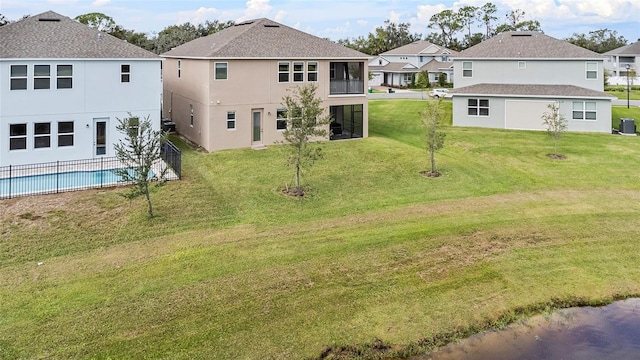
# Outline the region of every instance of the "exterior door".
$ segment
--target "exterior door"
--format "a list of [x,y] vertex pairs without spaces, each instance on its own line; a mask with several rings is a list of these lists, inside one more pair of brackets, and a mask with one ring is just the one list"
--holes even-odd
[[94,157],[102,156],[107,154],[107,122],[108,118],[98,118],[94,120]]
[[253,110],[252,113],[252,143],[255,144],[261,144],[262,142],[262,111],[260,110]]

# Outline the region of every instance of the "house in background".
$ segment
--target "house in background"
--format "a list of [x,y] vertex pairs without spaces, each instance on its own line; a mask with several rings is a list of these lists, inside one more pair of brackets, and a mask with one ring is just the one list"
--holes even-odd
[[[640,69],[640,38],[639,41],[610,51],[603,54],[607,57],[605,64],[605,68],[610,72],[610,76],[608,80],[609,84],[614,85],[626,85],[628,80],[630,84],[640,85],[640,76],[638,72]],[[627,79],[627,75],[629,75],[630,79]],[[629,70],[626,69],[628,65]]]
[[537,32],[504,32],[465,50],[454,58],[454,83],[456,87],[453,91],[453,124],[459,126],[471,126],[512,129],[535,130],[544,130],[541,117],[543,113],[548,111],[548,104],[559,103],[560,113],[567,118],[569,131],[611,132],[611,109],[612,97],[603,92],[604,57],[599,54]]
[[162,83],[161,74],[161,58],[152,53],[94,29],[62,15],[49,11],[0,27],[0,166],[83,159],[114,155],[113,145],[122,136],[116,130],[117,118],[125,118],[130,113],[141,118],[149,116],[154,125],[160,127]]
[[173,120],[179,133],[210,151],[237,148],[260,148],[283,140],[282,132],[288,125],[284,115],[283,97],[291,94],[295,87],[310,84],[318,85],[316,93],[333,118],[331,139],[358,138],[368,136],[368,107],[365,89],[368,56],[328,40],[317,37],[263,18],[239,23],[214,34],[191,41],[162,54],[165,59],[163,71],[164,91],[164,113]]
[[453,68],[452,57],[458,54],[458,52],[436,45],[424,40],[419,40],[401,47],[382,53],[369,62],[369,69],[374,77],[369,82],[369,86],[375,86],[385,84],[393,86],[408,86],[412,80],[419,72],[427,70],[429,74],[429,81],[434,84],[438,82],[439,73],[444,73],[448,82],[452,82],[453,76]]

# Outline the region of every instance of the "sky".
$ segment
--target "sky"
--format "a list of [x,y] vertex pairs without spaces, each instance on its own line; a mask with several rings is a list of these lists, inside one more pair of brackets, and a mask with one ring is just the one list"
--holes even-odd
[[[94,12],[99,12],[112,17],[117,24],[126,28],[152,35],[168,26],[190,22],[196,24],[206,21],[240,21],[265,17],[317,36],[334,40],[366,36],[387,19],[397,23],[410,23],[412,32],[425,35],[433,31],[426,27],[432,15],[446,9],[456,10],[465,5],[483,6],[488,0],[434,1],[416,0],[0,0],[0,13],[10,20],[16,20],[27,14],[34,15],[50,10],[72,18],[78,15]],[[506,22],[505,14],[512,9],[522,9],[525,13],[524,20],[538,20],[545,34],[561,39],[570,37],[575,33],[582,33],[605,28],[616,31],[631,43],[640,40],[640,0],[491,0],[498,8],[498,23]],[[479,26],[476,32],[484,32]]]

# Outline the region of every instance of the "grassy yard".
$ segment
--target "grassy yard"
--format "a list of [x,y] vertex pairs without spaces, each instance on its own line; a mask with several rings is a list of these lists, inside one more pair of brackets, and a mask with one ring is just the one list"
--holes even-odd
[[[622,100],[627,100],[627,89],[626,85],[614,85],[612,86],[606,86],[606,90],[605,92],[609,94],[617,97]],[[634,85],[636,86],[630,87],[629,96],[629,100],[640,100],[640,86]]]
[[70,358],[273,359],[312,358],[347,345],[364,347],[378,339],[391,346],[389,356],[414,354],[427,348],[438,336],[454,337],[507,322],[557,304],[600,303],[627,296],[640,296],[640,215],[640,173],[634,166],[640,156],[640,138],[600,134],[568,133],[561,139],[559,151],[569,158],[555,161],[544,155],[553,151],[553,142],[542,132],[446,127],[445,148],[435,157],[444,176],[430,180],[418,174],[428,166],[419,114],[426,101],[412,100],[370,101],[370,138],[324,144],[325,156],[307,176],[313,195],[302,201],[282,197],[280,189],[294,180],[292,170],[285,167],[284,149],[274,145],[263,151],[237,150],[205,154],[188,149],[183,143],[183,180],[169,183],[152,195],[157,218],[147,220],[143,200],[128,203],[117,190],[101,190],[0,201],[0,359]]

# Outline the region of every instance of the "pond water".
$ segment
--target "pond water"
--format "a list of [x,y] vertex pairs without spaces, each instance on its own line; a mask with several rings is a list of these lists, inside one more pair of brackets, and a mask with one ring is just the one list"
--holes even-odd
[[446,346],[430,354],[412,358],[412,360],[431,360],[522,359],[551,359],[574,360],[607,359],[640,359],[640,299],[635,298],[616,302],[603,307],[585,307],[560,310],[550,315],[540,315],[510,326],[503,330],[485,332],[472,336],[457,343]]

